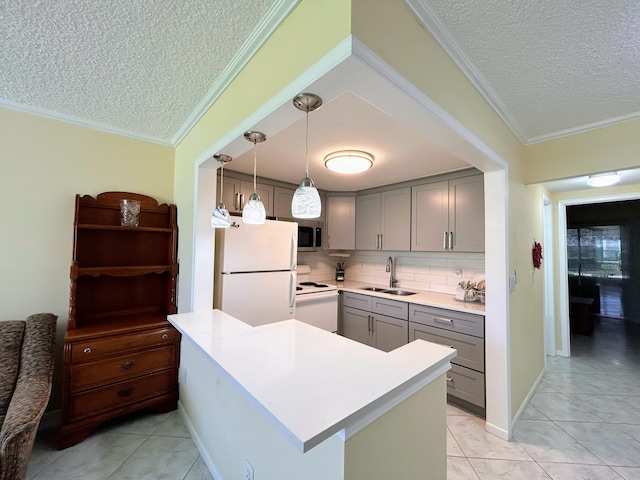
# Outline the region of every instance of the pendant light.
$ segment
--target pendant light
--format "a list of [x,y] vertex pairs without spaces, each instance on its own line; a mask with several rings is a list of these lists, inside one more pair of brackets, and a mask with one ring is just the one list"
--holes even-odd
[[266,213],[265,208],[256,191],[257,143],[261,143],[266,140],[266,135],[260,132],[253,131],[249,131],[244,134],[245,139],[246,139],[254,144],[254,157],[253,180],[253,193],[251,194],[247,203],[243,208],[242,217],[244,223],[249,224],[264,224],[266,220]]
[[313,182],[309,177],[308,156],[308,120],[309,112],[318,109],[322,104],[322,100],[319,96],[309,93],[302,93],[293,98],[293,105],[298,109],[306,112],[305,160],[305,176],[301,181],[293,196],[291,207],[293,218],[316,218],[320,217],[321,211],[321,201],[317,190]]
[[230,215],[223,202],[224,171],[224,165],[232,160],[231,156],[223,154],[215,154],[213,158],[223,164],[221,165],[220,184],[220,201],[213,212],[211,219],[211,226],[215,228],[229,228],[231,225]]

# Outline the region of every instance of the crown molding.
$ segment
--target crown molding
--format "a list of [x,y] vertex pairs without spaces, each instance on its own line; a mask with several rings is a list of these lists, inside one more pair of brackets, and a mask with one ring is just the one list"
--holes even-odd
[[109,125],[46,109],[1,99],[0,100],[0,107],[19,112],[42,117],[107,133],[110,133],[165,146],[175,146],[164,139],[152,136],[140,134],[135,132],[110,126]]
[[474,64],[466,55],[447,28],[439,15],[427,0],[404,0],[423,26],[428,29],[437,41],[503,121],[506,125],[522,143],[526,143],[526,136],[516,120],[509,114],[507,109],[484,77]]
[[218,78],[209,88],[207,92],[171,140],[172,146],[177,146],[220,96],[281,23],[297,6],[301,0],[280,0],[272,5],[272,6],[237,53]]
[[588,132],[594,130],[614,126],[623,123],[640,119],[640,112],[635,112],[629,114],[600,121],[591,123],[576,127],[530,138],[525,143],[525,145],[529,145],[553,140],[565,137]]

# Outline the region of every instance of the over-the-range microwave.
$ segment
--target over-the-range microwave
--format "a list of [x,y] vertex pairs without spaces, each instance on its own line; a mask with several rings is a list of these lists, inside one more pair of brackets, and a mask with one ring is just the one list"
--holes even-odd
[[276,220],[290,221],[298,223],[298,251],[317,251],[322,249],[323,222],[310,220],[287,218],[279,218]]

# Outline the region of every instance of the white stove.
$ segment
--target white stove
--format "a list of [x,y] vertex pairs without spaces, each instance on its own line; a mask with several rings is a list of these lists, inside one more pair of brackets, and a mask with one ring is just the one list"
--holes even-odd
[[296,289],[296,310],[295,318],[302,321],[331,332],[337,332],[338,304],[338,294],[337,285],[328,283],[309,281],[310,267],[307,265],[298,265],[297,270],[298,283]]

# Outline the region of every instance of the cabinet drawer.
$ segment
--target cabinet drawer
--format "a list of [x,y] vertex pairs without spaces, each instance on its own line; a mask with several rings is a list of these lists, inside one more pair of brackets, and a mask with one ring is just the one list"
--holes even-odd
[[71,368],[71,393],[81,390],[110,383],[121,381],[131,378],[174,367],[175,348],[172,346],[120,356],[92,362],[82,363]]
[[410,322],[409,326],[410,332],[410,340],[421,339],[435,343],[451,347],[457,350],[457,356],[451,360],[451,362],[480,372],[484,372],[484,339],[472,336]]
[[171,392],[175,389],[177,380],[175,370],[170,370],[130,380],[72,395],[70,399],[70,409],[69,416],[75,420],[96,414],[115,409],[158,395]]
[[447,373],[447,394],[456,397],[485,409],[485,379],[484,374],[458,365],[452,364],[452,368]]
[[415,304],[411,304],[409,310],[409,320],[420,324],[448,330],[484,338],[484,316],[480,315],[471,314]]
[[71,349],[71,361],[75,363],[87,361],[92,361],[102,356],[107,355],[115,354],[145,347],[164,345],[174,343],[179,333],[171,327],[157,329],[129,334],[125,334],[106,338],[98,340],[82,341],[73,342]]
[[384,298],[372,296],[371,299],[371,312],[377,313],[401,319],[406,320],[408,319],[408,303],[402,301],[392,300]]
[[343,306],[348,307],[356,308],[362,310],[371,311],[371,296],[367,295],[358,294],[350,292],[344,292],[343,297]]

